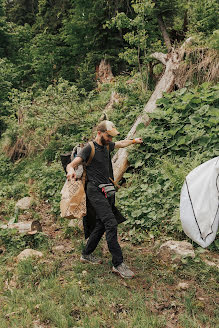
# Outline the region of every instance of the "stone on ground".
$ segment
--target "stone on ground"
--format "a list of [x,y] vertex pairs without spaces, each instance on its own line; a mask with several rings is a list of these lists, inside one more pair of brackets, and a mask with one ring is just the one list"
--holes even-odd
[[29,257],[36,257],[40,258],[44,255],[43,254],[42,252],[31,249],[26,249],[22,251],[17,257],[17,259],[18,261],[23,260]]
[[31,197],[25,197],[21,199],[16,203],[15,207],[21,209],[21,210],[25,210],[30,209],[30,208],[32,204],[33,198]]
[[177,285],[177,289],[182,290],[187,290],[189,288],[189,284],[185,282],[181,282]]
[[176,260],[180,260],[181,258],[190,257],[194,258],[195,257],[195,253],[193,249],[193,247],[189,242],[185,241],[179,241],[169,240],[160,246],[159,254],[160,254],[163,260],[169,260],[173,255],[175,261]]
[[65,250],[65,246],[63,245],[56,245],[58,246],[54,246],[52,249],[53,252],[64,252]]

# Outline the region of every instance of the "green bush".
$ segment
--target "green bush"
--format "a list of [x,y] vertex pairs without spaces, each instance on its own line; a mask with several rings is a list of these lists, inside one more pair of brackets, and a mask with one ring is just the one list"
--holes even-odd
[[152,119],[150,124],[146,129],[143,124],[138,127],[138,134],[143,138],[144,144],[131,149],[129,156],[131,167],[124,177],[126,180],[126,189],[122,188],[118,195],[119,203],[124,214],[128,217],[127,224],[139,228],[157,233],[162,231],[171,232],[179,231],[179,238],[181,234],[181,225],[179,219],[179,204],[180,192],[186,175],[194,168],[204,162],[218,155],[218,147],[217,149],[219,114],[218,110],[219,96],[219,86],[211,86],[205,83],[201,86],[194,89],[189,90],[185,88],[169,94],[165,94],[158,102],[158,108],[155,114],[149,114]]

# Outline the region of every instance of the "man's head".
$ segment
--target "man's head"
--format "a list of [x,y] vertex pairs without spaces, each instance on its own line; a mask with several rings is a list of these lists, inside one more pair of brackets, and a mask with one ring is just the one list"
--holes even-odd
[[98,135],[100,138],[102,144],[105,145],[110,144],[108,143],[112,141],[112,137],[113,137],[119,134],[119,133],[115,127],[115,126],[112,121],[104,120],[97,126],[97,131]]

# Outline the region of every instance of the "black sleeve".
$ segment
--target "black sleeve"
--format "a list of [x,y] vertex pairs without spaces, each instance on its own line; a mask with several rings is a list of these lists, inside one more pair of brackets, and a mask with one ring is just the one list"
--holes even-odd
[[89,158],[91,152],[91,148],[90,144],[87,144],[86,146],[82,148],[82,150],[75,156],[77,157],[81,157],[85,163],[86,162],[87,162]]
[[114,150],[115,146],[115,142],[110,142],[109,145],[109,152],[112,152]]

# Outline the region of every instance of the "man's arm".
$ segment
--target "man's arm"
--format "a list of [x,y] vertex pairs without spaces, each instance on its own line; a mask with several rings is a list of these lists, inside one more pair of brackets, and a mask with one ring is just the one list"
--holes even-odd
[[137,139],[129,140],[123,140],[115,142],[115,148],[124,148],[132,144],[139,144],[143,143],[143,142],[142,138],[135,138]]
[[74,169],[78,167],[78,165],[80,165],[83,161],[84,160],[80,157],[76,157],[72,162],[68,164],[66,169],[67,171],[67,178],[68,180],[75,179],[76,179],[76,174]]

